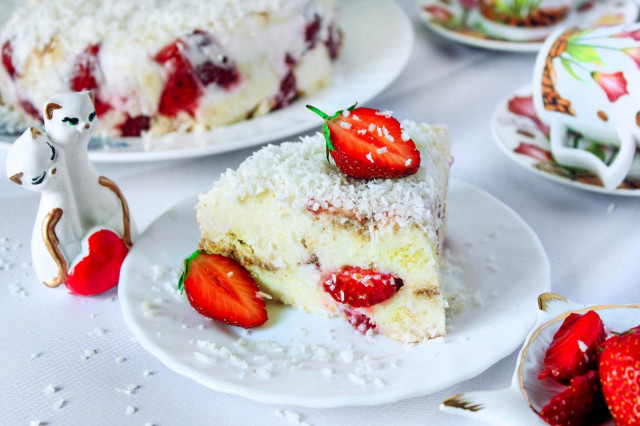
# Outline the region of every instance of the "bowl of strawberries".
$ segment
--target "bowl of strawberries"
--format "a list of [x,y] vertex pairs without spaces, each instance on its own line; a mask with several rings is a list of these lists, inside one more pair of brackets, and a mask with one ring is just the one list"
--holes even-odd
[[543,425],[640,425],[640,305],[601,305],[589,306],[575,303],[552,293],[543,293],[538,300],[539,309],[538,322],[528,336],[520,352],[510,387],[499,391],[480,391],[454,395],[442,403],[441,410],[493,424]]

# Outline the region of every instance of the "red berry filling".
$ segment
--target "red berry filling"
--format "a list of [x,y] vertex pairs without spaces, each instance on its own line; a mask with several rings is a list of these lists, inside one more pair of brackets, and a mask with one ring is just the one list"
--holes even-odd
[[225,89],[229,88],[239,81],[240,76],[235,65],[228,56],[222,53],[220,47],[211,36],[210,34],[200,30],[196,30],[187,40],[188,49],[187,56],[189,56],[194,65],[195,74],[200,82],[205,86],[213,84]]
[[[98,89],[99,69],[99,64],[97,56],[100,50],[100,45],[89,45],[85,50],[76,57],[71,73],[70,88],[74,91],[90,90],[97,94]],[[100,116],[107,112],[111,107],[108,103],[102,102],[96,95],[95,106],[97,115]]]
[[220,48],[212,37],[207,32],[196,30],[184,40],[179,39],[164,48],[156,54],[155,60],[166,68],[168,72],[168,79],[161,95],[158,110],[160,114],[175,117],[179,112],[184,111],[193,116],[197,108],[198,100],[203,92],[203,86],[214,84],[227,90],[240,80],[240,75],[234,63],[225,55],[219,52]]
[[5,69],[11,78],[15,79],[17,72],[13,64],[12,57],[13,53],[13,49],[12,45],[10,41],[6,41],[2,47],[2,63]]
[[358,331],[364,335],[369,329],[375,330],[377,326],[369,317],[364,314],[351,309],[352,310],[346,310],[345,314],[350,324]]
[[172,117],[176,116],[179,112],[184,111],[193,115],[197,107],[197,101],[202,92],[195,75],[192,64],[188,61],[184,54],[185,46],[183,40],[178,40],[162,49],[155,57],[156,61],[164,65],[168,72],[168,79],[161,95],[158,110],[160,114]]
[[20,100],[20,104],[23,110],[28,114],[35,118],[40,119],[41,119],[40,113],[37,109],[30,101],[26,100]]
[[143,131],[147,131],[150,127],[150,117],[142,115],[134,117],[127,115],[127,119],[118,126],[121,136],[126,137],[131,137],[140,136]]
[[401,288],[403,284],[402,280],[389,274],[384,274],[373,270],[369,270],[358,267],[344,267],[340,272],[334,273],[325,277],[323,281],[324,290],[330,294],[335,301],[355,307],[368,307],[382,302],[390,298]]
[[297,81],[293,69],[296,65],[296,61],[289,53],[285,57],[285,62],[289,69],[288,73],[284,77],[281,82],[279,92],[275,99],[275,103],[272,109],[275,110],[280,109],[287,106],[298,97],[297,86]]
[[227,57],[224,57],[219,65],[211,61],[204,62],[196,66],[195,71],[196,75],[202,84],[206,86],[211,84],[215,84],[225,89],[230,87],[236,83],[239,79],[238,73],[235,67],[225,65],[228,61]]
[[321,17],[317,14],[315,14],[313,20],[306,25],[305,30],[305,40],[308,48],[310,49],[314,47],[317,41],[319,33],[321,26]]
[[339,32],[333,23],[329,28],[329,34],[326,42],[325,42],[328,49],[331,60],[336,60],[339,54],[341,41],[340,33]]

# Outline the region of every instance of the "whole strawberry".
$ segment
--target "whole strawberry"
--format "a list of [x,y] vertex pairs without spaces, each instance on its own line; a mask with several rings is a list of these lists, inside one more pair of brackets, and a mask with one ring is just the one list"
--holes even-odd
[[399,122],[388,113],[368,108],[359,108],[355,105],[345,110],[341,110],[330,116],[308,104],[307,108],[324,118],[325,122],[323,128],[327,146],[327,159],[330,154],[339,169],[347,175],[358,179],[397,178],[411,175],[417,172],[420,165],[420,153],[407,133],[403,131]]
[[605,343],[603,351],[600,356],[599,365],[599,372],[603,393],[608,407],[614,419],[616,425],[640,425],[640,325],[626,332],[610,337]]

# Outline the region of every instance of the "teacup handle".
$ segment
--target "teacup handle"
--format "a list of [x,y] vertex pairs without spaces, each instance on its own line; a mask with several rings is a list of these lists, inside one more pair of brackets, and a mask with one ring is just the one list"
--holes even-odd
[[565,142],[568,134],[568,127],[558,119],[555,119],[550,122],[550,139],[551,151],[557,162],[564,165],[586,169],[595,172],[601,179],[605,188],[609,190],[613,190],[619,186],[623,181],[628,173],[634,160],[636,145],[632,132],[624,126],[617,126],[617,133],[620,143],[619,150],[613,162],[608,166],[593,154],[587,151],[566,146]]

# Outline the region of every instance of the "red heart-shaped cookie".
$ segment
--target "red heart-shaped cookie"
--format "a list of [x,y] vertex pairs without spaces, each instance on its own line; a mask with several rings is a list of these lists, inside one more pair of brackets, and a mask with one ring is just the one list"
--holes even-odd
[[83,247],[88,247],[88,254],[78,262],[69,272],[65,283],[71,294],[87,296],[98,294],[106,291],[117,285],[119,281],[120,269],[128,250],[120,237],[112,231],[107,229],[102,229],[89,236]]

